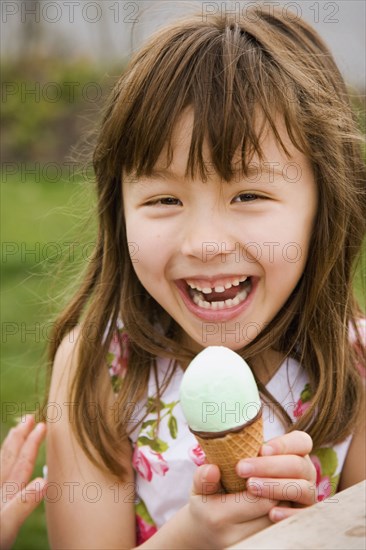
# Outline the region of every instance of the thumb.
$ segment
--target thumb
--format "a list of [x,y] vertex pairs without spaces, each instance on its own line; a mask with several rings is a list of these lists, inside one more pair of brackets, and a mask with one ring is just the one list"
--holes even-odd
[[198,467],[194,475],[193,481],[193,485],[192,494],[201,495],[207,495],[222,492],[222,489],[220,481],[220,471],[217,465],[213,464],[205,464]]

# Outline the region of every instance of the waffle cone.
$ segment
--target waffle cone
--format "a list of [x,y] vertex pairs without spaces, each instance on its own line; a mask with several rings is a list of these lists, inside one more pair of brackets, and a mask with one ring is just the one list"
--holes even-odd
[[223,437],[203,438],[195,434],[195,436],[206,455],[208,463],[216,464],[219,466],[221,474],[221,482],[226,492],[231,493],[238,492],[244,490],[246,486],[245,479],[241,478],[236,474],[235,467],[239,460],[245,458],[256,457],[263,442],[263,420],[261,415],[256,421],[242,429],[242,431],[229,433]]

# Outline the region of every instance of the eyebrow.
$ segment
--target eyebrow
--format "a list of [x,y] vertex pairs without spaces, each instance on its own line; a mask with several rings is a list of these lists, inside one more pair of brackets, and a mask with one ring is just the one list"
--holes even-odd
[[[238,176],[242,175],[243,178],[254,175],[262,173],[278,175],[282,177],[284,176],[283,169],[278,168],[278,163],[265,162],[267,163],[250,163],[247,170],[247,174],[246,176],[242,170],[234,170],[232,180],[226,183],[234,183],[238,181]],[[149,176],[144,175],[140,178],[137,178],[134,173],[127,176],[127,181],[134,183],[139,183],[140,179],[165,179],[168,177],[180,180],[184,180],[186,176],[179,176],[168,168],[161,168],[159,169],[152,169]]]
[[[259,170],[263,173],[272,173],[283,176],[283,169],[280,169],[277,165],[281,163],[273,163],[267,162],[264,164],[262,163],[253,165],[253,163],[249,164],[247,169],[247,173],[249,174],[253,174],[258,172]],[[241,169],[237,171],[234,171],[234,176],[243,172],[242,171]],[[277,168],[274,166],[270,166],[274,164],[278,167]]]
[[137,177],[135,172],[132,172],[126,176],[126,181],[133,184],[137,184],[139,183],[141,179],[162,179],[160,178],[166,179],[167,176],[171,177],[178,178],[178,176],[168,169],[163,169],[155,170],[157,169],[152,169],[150,174],[148,176],[144,174],[139,178]]
[[178,176],[172,171],[168,168],[164,169],[165,168],[162,168],[158,170],[153,168],[149,177],[156,179],[170,177],[179,178],[177,179],[182,179],[185,177]]

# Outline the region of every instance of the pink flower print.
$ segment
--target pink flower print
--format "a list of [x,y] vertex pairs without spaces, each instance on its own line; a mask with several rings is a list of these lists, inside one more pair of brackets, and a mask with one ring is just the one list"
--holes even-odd
[[295,405],[293,412],[294,417],[297,418],[301,417],[310,406],[311,403],[312,393],[310,386],[311,385],[307,383],[304,388],[300,395],[300,398]]
[[148,523],[140,516],[136,513],[137,541],[137,546],[141,545],[142,544],[157,532],[157,530],[156,526]]
[[121,334],[122,346],[122,350],[121,348],[117,334],[118,333],[114,333],[110,344],[109,351],[111,359],[109,362],[109,371],[112,376],[119,376],[123,378],[126,372],[127,368],[129,354],[128,345],[128,336],[124,331]]
[[164,476],[169,471],[169,467],[166,461],[161,454],[153,451],[146,445],[140,447],[136,444],[132,459],[132,464],[135,469],[142,478],[150,482],[154,473],[160,476]]
[[195,446],[190,448],[188,452],[190,457],[194,463],[198,466],[200,466],[205,463],[205,460],[206,456],[204,452],[199,444]]
[[[365,348],[366,346],[366,318],[360,318],[362,319],[358,319],[356,323],[357,325],[358,330],[360,334],[361,342],[360,342],[362,347]],[[352,324],[350,324],[349,327],[349,339],[352,344],[355,344],[357,341],[357,337],[356,333]]]
[[154,460],[154,461],[150,463],[150,465],[152,469],[157,475],[164,476],[169,471],[169,467],[166,461],[161,454],[153,451],[150,453],[157,457],[158,461]]
[[304,402],[300,399],[299,399],[296,404],[293,411],[294,416],[297,418],[301,417],[304,413],[310,406],[311,403],[309,401],[305,402]]
[[128,360],[129,356],[129,338],[127,333],[126,332],[122,332],[121,336],[122,344],[122,354],[124,359]]
[[318,457],[314,455],[309,455],[315,467],[316,471],[316,478],[317,500],[322,501],[327,498],[331,495],[332,489],[331,482],[329,476],[322,476],[321,462]]
[[[133,454],[132,460],[132,464],[134,468],[142,478],[148,481],[151,481],[153,473],[150,462],[146,456],[145,453],[149,451],[149,446],[142,447],[138,447],[136,444]],[[144,452],[141,450],[144,449]]]
[[332,488],[330,480],[330,478],[326,476],[322,477],[317,486],[317,501],[321,501],[331,496]]

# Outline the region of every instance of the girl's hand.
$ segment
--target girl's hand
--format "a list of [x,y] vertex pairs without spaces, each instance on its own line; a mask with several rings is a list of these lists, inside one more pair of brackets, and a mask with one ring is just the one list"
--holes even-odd
[[263,529],[271,524],[268,518],[268,513],[278,503],[264,496],[260,497],[244,491],[232,494],[227,494],[223,492],[220,482],[220,472],[218,466],[211,464],[204,464],[195,471],[193,490],[188,506],[190,515],[190,527],[196,540],[196,547],[205,548],[222,548],[233,544]]
[[3,443],[0,455],[1,468],[0,473],[1,492],[0,515],[1,526],[0,549],[7,550],[13,545],[20,527],[25,520],[41,501],[44,495],[46,480],[38,477],[26,486],[32,474],[40,445],[46,433],[46,427],[45,423],[40,423],[35,427],[34,415],[27,415],[24,421],[20,422],[16,427],[11,429]]
[[[238,475],[244,478],[248,478],[247,487],[249,494],[281,501],[281,505],[273,507],[269,512],[269,517],[274,523],[299,512],[301,508],[317,503],[316,478],[316,472],[315,467],[308,456],[312,449],[312,439],[306,432],[294,431],[271,440],[262,446],[259,457],[239,461],[236,468]],[[297,509],[291,506],[299,507]]]

